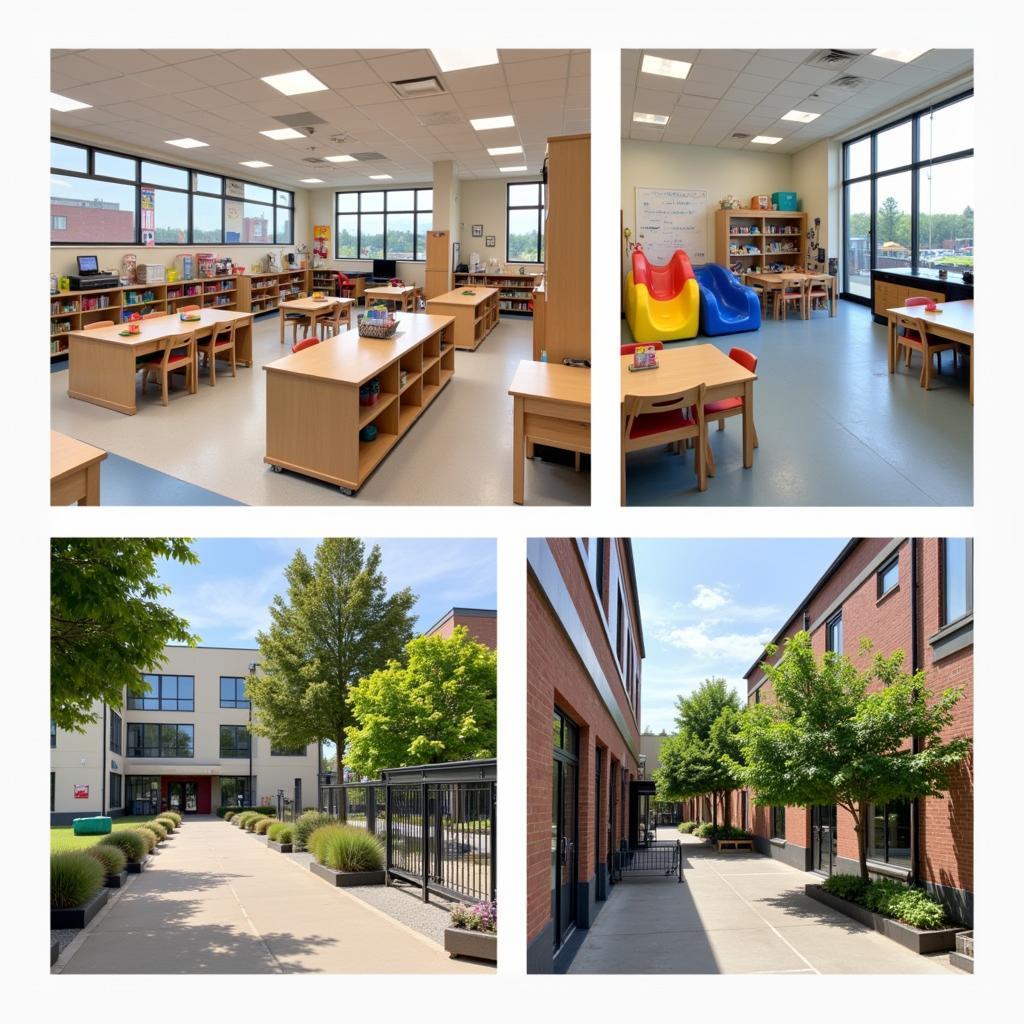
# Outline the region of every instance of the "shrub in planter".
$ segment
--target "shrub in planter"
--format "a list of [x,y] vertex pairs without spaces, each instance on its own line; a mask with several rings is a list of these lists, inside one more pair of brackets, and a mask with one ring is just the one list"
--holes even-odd
[[141,861],[147,854],[149,847],[144,837],[133,829],[116,830],[99,840],[97,846],[111,845],[121,849],[128,861]]
[[51,854],[51,908],[66,909],[81,906],[98,893],[103,886],[105,875],[105,870],[99,859],[85,851],[62,851]]
[[293,841],[298,849],[305,849],[313,832],[324,825],[337,824],[337,820],[329,814],[317,811],[311,811],[301,814],[295,822],[293,828]]
[[248,821],[256,817],[256,812],[252,811],[244,811],[234,816],[232,820],[232,824],[244,829]]
[[219,817],[226,818],[229,813],[236,815],[244,811],[249,811],[266,814],[273,816],[276,812],[276,808],[271,805],[252,806],[224,805],[217,807],[215,812]]
[[838,898],[859,904],[863,902],[865,891],[868,885],[857,875],[839,873],[831,875],[821,884],[825,891]]
[[158,842],[162,842],[166,838],[168,831],[165,826],[161,824],[158,820],[155,819],[144,823],[143,827],[150,829],[156,834]]
[[271,821],[267,830],[268,838],[275,842],[282,843],[291,843],[293,840],[293,830],[292,825],[284,822],[276,821]]
[[307,845],[317,862],[324,866],[335,870],[347,872],[381,871],[384,864],[384,853],[382,845],[376,837],[359,828],[332,823],[315,830],[309,838]]
[[678,829],[681,833],[688,834],[694,831],[697,826],[696,822],[689,821],[687,822],[682,822],[678,824]]
[[899,920],[914,927],[925,929],[932,929],[940,927],[945,924],[945,912],[942,906],[923,891],[890,879],[879,879],[867,886],[860,902],[871,911]]
[[173,819],[162,814],[153,820],[162,826],[167,834],[172,833],[178,826],[179,822],[177,822]]
[[452,927],[488,933],[495,933],[497,929],[496,902],[485,901],[471,906],[459,904],[451,909],[451,923]]
[[108,844],[97,844],[84,850],[88,855],[94,857],[102,866],[106,877],[116,876],[124,870],[127,862],[127,858],[123,850],[116,846]]
[[155,848],[157,844],[157,836],[155,832],[144,825],[134,827],[133,831],[140,835],[147,846],[147,852],[151,853]]
[[176,827],[180,826],[183,820],[181,814],[172,810],[165,811],[162,811],[158,816],[158,820],[162,818],[166,818],[172,821]]
[[223,815],[225,821],[231,821],[234,816],[236,812],[232,810],[226,811]]
[[262,816],[255,823],[253,831],[261,835],[267,834],[269,828],[273,823],[274,819],[267,818],[266,816]]
[[264,820],[264,816],[257,814],[253,814],[246,822],[243,827],[250,832],[254,832],[257,824],[262,820]]

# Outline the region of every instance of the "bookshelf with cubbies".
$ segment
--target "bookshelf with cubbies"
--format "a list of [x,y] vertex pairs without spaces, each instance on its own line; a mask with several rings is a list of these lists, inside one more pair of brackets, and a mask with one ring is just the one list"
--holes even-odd
[[242,312],[250,312],[256,315],[276,311],[281,301],[296,297],[309,291],[309,271],[304,269],[294,271],[244,274],[237,277],[237,292],[236,301],[237,309]]
[[787,269],[806,266],[807,258],[806,224],[807,213],[794,211],[773,211],[746,209],[718,209],[716,213],[716,231],[715,262],[739,275],[770,270],[773,265]]
[[498,290],[499,312],[532,316],[533,308],[533,290],[540,275],[528,274],[502,274],[462,272],[455,272],[454,277],[454,285],[456,289],[474,286],[493,288]]

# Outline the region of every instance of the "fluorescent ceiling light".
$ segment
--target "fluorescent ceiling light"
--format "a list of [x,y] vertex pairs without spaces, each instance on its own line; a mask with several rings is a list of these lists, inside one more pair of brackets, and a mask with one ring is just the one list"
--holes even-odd
[[499,171],[503,173],[509,173],[526,172],[528,169],[527,165],[522,165],[518,166],[499,167]]
[[500,60],[496,49],[476,48],[478,49],[433,49],[431,52],[442,72],[447,72],[498,64]]
[[510,115],[499,116],[482,118],[470,119],[470,123],[473,128],[478,131],[483,131],[495,129],[515,127],[514,117]]
[[669,120],[669,115],[653,114],[647,113],[633,112],[633,122],[656,126],[666,126]]
[[389,174],[378,174],[376,175],[371,175],[368,177],[372,180],[391,180],[392,176]]
[[753,137],[750,141],[757,144],[773,145],[783,140],[779,137],[763,136],[759,135]]
[[872,51],[871,55],[880,58],[896,61],[902,63],[910,63],[918,57],[927,52],[929,48],[909,50],[890,48],[882,48]]
[[281,128],[259,132],[263,135],[275,141],[304,138],[305,136],[300,132],[292,128]]
[[352,162],[356,161],[356,157],[346,154],[344,155],[329,156],[324,158],[326,161],[334,163],[348,162]]
[[807,112],[794,109],[782,115],[781,119],[787,121],[793,121],[805,123],[809,123],[818,118],[820,114],[811,112]]
[[644,73],[680,79],[686,79],[693,64],[687,62],[658,57],[650,54],[644,54],[641,70]]
[[65,96],[51,92],[50,97],[50,105],[51,109],[63,112],[68,112],[82,109],[91,108],[91,104],[81,102]]
[[490,156],[510,155],[524,152],[523,148],[520,144],[515,146],[494,147],[487,150]]
[[300,182],[309,184],[318,183],[323,183],[323,179],[315,178],[309,178],[305,179],[300,179]]
[[253,160],[251,161],[244,161],[240,162],[240,165],[252,168],[266,168],[274,165],[258,160]]
[[165,144],[171,145],[186,149],[206,147],[210,144],[188,137],[172,140],[165,140]]
[[263,81],[285,95],[290,96],[327,90],[328,86],[323,83],[306,70],[299,70],[291,72],[261,77]]

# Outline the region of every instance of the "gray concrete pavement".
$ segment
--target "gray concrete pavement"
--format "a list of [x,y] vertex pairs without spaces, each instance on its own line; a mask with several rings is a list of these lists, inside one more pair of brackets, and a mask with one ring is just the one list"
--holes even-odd
[[160,847],[149,868],[115,898],[82,936],[64,951],[54,970],[59,973],[239,973],[487,973],[491,968],[475,963],[449,959],[441,946],[340,889],[335,889],[286,857],[269,850],[260,840],[215,818],[188,820],[182,829]]
[[953,972],[945,957],[921,957],[804,895],[804,885],[821,879],[763,856],[746,852],[716,853],[689,836],[682,836],[685,884],[656,877],[636,877],[614,887],[570,967],[569,973],[674,973],[943,974]]

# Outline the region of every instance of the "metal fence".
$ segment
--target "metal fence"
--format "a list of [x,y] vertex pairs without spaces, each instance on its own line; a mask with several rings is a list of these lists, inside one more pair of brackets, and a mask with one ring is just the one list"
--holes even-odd
[[385,770],[378,782],[320,785],[319,810],[378,835],[385,846],[388,885],[394,878],[420,886],[425,902],[431,894],[473,901],[494,901],[496,893],[496,760],[479,760]]
[[683,883],[682,870],[682,845],[680,840],[662,841],[653,841],[641,846],[631,847],[623,839],[616,856],[615,873],[615,881],[622,881],[626,876],[649,875],[660,875],[668,878],[675,877],[679,883]]

